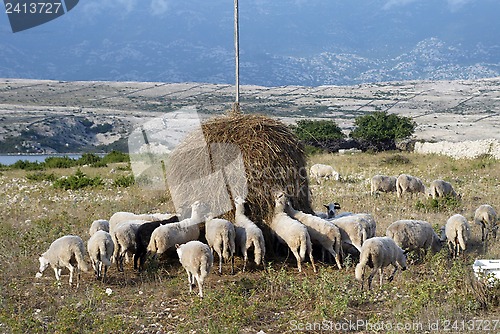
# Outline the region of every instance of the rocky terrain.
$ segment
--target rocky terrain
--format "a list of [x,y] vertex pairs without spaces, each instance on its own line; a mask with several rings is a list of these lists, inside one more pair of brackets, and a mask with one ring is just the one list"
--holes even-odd
[[[74,82],[18,79],[0,79],[0,152],[5,153],[43,153],[97,151],[108,151],[112,149],[127,149],[127,139],[132,130],[145,122],[166,115],[171,119],[184,116],[178,111],[186,107],[201,118],[222,114],[231,108],[235,95],[233,86],[217,84],[141,82],[112,82],[90,81]],[[347,133],[352,129],[355,117],[374,111],[386,111],[412,117],[418,124],[415,135],[418,140],[460,142],[468,140],[500,139],[500,78],[474,80],[440,81],[409,81],[367,84],[351,86],[319,86],[315,87],[293,86],[268,87],[258,86],[241,86],[241,110],[246,113],[261,113],[280,118],[287,123],[292,123],[301,118],[332,118]]]

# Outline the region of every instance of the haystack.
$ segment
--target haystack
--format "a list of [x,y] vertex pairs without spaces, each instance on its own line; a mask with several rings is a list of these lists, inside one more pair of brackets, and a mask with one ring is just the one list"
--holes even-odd
[[257,223],[269,222],[274,210],[273,192],[282,190],[291,196],[293,203],[297,208],[306,212],[312,212],[310,203],[306,164],[303,148],[294,134],[282,122],[260,115],[229,114],[230,115],[213,118],[203,123],[200,130],[190,133],[185,139],[171,154],[167,165],[166,176],[174,204],[186,207],[195,201],[200,200],[209,204],[213,213],[217,215],[223,214],[228,219],[234,218],[233,200],[236,195],[244,196],[248,204],[247,214]]

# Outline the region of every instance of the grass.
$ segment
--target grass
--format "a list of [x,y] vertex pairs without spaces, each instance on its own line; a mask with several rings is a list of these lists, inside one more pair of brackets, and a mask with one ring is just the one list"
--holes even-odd
[[[267,333],[364,331],[389,333],[404,332],[430,332],[438,324],[441,332],[455,324],[455,332],[476,332],[481,320],[490,320],[490,333],[498,332],[500,315],[498,304],[499,289],[487,289],[472,275],[472,264],[476,258],[500,258],[500,239],[491,244],[486,254],[482,253],[479,227],[473,224],[470,246],[463,258],[452,260],[444,247],[438,254],[428,253],[423,259],[411,262],[407,271],[399,272],[392,284],[386,281],[381,289],[375,276],[372,291],[362,291],[354,278],[355,259],[348,259],[341,271],[332,263],[319,263],[319,272],[314,274],[309,263],[305,264],[303,273],[298,273],[292,256],[269,258],[265,270],[251,266],[246,273],[241,272],[242,261],[237,257],[235,275],[212,272],[206,282],[203,301],[188,291],[186,275],[174,256],[153,266],[138,276],[128,263],[124,273],[119,273],[114,265],[108,272],[109,280],[105,283],[95,280],[92,273],[84,273],[79,289],[69,287],[67,273],[63,272],[62,284],[59,288],[49,268],[39,280],[34,277],[38,269],[37,255],[46,250],[52,241],[65,234],[77,234],[87,241],[89,226],[94,219],[109,218],[115,211],[162,212],[173,210],[168,196],[161,192],[143,189],[138,184],[124,182],[130,173],[125,163],[96,168],[80,167],[81,171],[90,178],[100,177],[102,184],[74,190],[53,187],[55,177],[75,175],[78,167],[46,170],[41,174],[20,170],[4,170],[0,177],[0,333],[196,333],[255,333],[261,330]],[[395,220],[406,218],[425,219],[438,229],[453,213],[460,213],[470,220],[476,207],[487,202],[500,210],[500,162],[482,157],[475,160],[455,160],[441,156],[386,152],[377,154],[333,155],[315,155],[310,157],[310,163],[328,163],[341,173],[341,180],[312,186],[313,207],[320,211],[323,203],[339,202],[345,211],[372,213],[377,221],[377,235],[383,235],[387,226]],[[369,178],[376,174],[398,175],[403,172],[418,176],[427,184],[438,178],[449,180],[463,197],[459,202],[448,199],[435,202],[420,196],[398,199],[395,194],[369,195]],[[126,183],[118,188],[115,183]]]

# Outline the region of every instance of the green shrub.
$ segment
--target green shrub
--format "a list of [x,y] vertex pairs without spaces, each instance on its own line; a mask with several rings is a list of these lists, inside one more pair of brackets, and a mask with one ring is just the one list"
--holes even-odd
[[77,160],[67,157],[69,156],[65,156],[63,157],[50,157],[46,158],[44,162],[42,163],[45,168],[70,168],[76,165]]
[[102,160],[103,162],[108,164],[111,163],[128,162],[130,161],[129,156],[127,153],[120,152],[115,150],[113,150],[102,158]]
[[408,164],[410,163],[410,159],[404,156],[399,154],[394,154],[396,155],[393,155],[384,159],[382,159],[382,163],[384,164],[391,165],[403,165]]
[[334,121],[328,120],[299,120],[295,126],[292,126],[292,129],[301,141],[315,141],[335,139],[341,139],[345,138],[345,135],[340,128]]
[[130,175],[126,176],[120,176],[116,178],[113,182],[113,186],[114,185],[118,187],[128,187],[134,184],[135,182],[134,177],[133,175]]
[[26,174],[26,179],[30,180],[31,181],[38,181],[36,182],[43,181],[48,181],[52,182],[56,180],[57,179],[56,175],[52,173],[48,174],[43,172],[37,172],[35,173],[30,173]]
[[416,124],[411,118],[388,113],[384,111],[385,112],[375,112],[371,114],[360,116],[355,119],[355,129],[350,134],[351,138],[377,142],[382,142],[391,140],[402,139],[410,137],[414,132]]
[[54,187],[63,189],[67,190],[72,189],[70,190],[75,190],[87,187],[95,187],[103,185],[103,181],[100,176],[95,176],[97,177],[91,178],[87,177],[79,168],[74,174],[68,177],[59,178],[53,183]]

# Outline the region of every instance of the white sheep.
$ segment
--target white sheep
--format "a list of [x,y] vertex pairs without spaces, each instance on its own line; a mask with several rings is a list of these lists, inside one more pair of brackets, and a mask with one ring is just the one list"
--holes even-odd
[[342,240],[339,228],[333,224],[319,217],[296,210],[293,207],[288,200],[285,210],[289,216],[297,220],[306,226],[312,242],[321,245],[323,249],[323,262],[324,260],[324,250],[327,250],[332,255],[336,262],[338,268],[342,269],[340,258]]
[[125,221],[136,220],[152,221],[156,221],[160,220],[167,219],[173,216],[174,214],[167,213],[163,214],[158,213],[152,214],[137,214],[129,212],[116,212],[110,217],[109,222],[109,232],[112,232],[115,227],[119,224]]
[[190,292],[192,291],[195,284],[194,279],[197,282],[199,290],[198,296],[203,299],[203,293],[202,288],[204,281],[208,275],[213,265],[213,255],[209,246],[197,240],[193,240],[181,245],[177,244],[175,245],[179,260],[182,265],[187,272]]
[[50,265],[54,269],[55,277],[59,285],[60,281],[62,268],[68,268],[69,272],[69,284],[72,285],[75,270],[77,274],[77,288],[79,285],[80,275],[80,271],[88,271],[89,269],[84,257],[86,253],[84,242],[79,236],[73,235],[66,235],[53,241],[48,250],[42,254],[39,258],[40,267],[36,277],[41,277],[46,268]]
[[243,271],[245,271],[248,257],[248,250],[253,246],[254,258],[255,265],[260,265],[260,263],[264,263],[264,259],[266,250],[265,245],[265,241],[262,230],[245,215],[245,202],[244,198],[240,196],[236,196],[234,200],[235,206],[235,221],[234,221],[236,237],[236,245],[239,246],[244,258],[244,262]]
[[494,239],[496,239],[497,232],[498,228],[497,221],[497,214],[495,210],[492,206],[487,204],[483,204],[478,207],[475,212],[474,219],[475,224],[481,225],[482,235],[482,242],[486,242],[484,243],[486,249],[486,244],[490,231]]
[[106,279],[106,274],[108,269],[111,264],[111,260],[113,256],[114,250],[114,243],[110,234],[103,230],[98,230],[91,236],[87,243],[87,248],[91,263],[97,279],[102,278],[104,282]]
[[97,219],[99,220],[94,220],[89,230],[89,235],[91,236],[96,232],[100,230],[107,232],[109,232],[109,221],[104,219]]
[[[327,219],[332,218],[338,216],[337,210],[338,210],[342,209],[339,203],[335,202],[336,203],[329,203],[322,206],[326,209],[326,213],[322,212],[315,212],[314,214],[319,217],[323,219]],[[348,215],[351,213],[343,213],[342,216],[344,215]]]
[[450,183],[443,180],[436,180],[432,181],[428,190],[428,195],[434,199],[438,198],[439,197],[445,197],[449,196],[456,197],[461,197],[455,191]]
[[370,190],[371,195],[375,195],[377,191],[384,192],[396,192],[396,184],[397,178],[393,176],[380,175],[376,175],[371,178],[371,192]]
[[297,260],[298,271],[301,272],[302,270],[301,262],[305,260],[306,253],[309,255],[314,272],[317,272],[312,254],[312,245],[309,233],[305,225],[287,215],[284,211],[287,199],[285,194],[283,192],[279,192],[274,195],[275,199],[275,207],[273,217],[269,226],[280,242],[287,244]]
[[417,177],[405,174],[402,174],[397,177],[396,184],[397,196],[400,197],[405,193],[411,193],[409,194],[417,193],[421,192],[422,193],[426,193],[426,189],[421,179]]
[[219,260],[219,274],[222,274],[222,261],[231,261],[231,274],[234,274],[234,264],[235,242],[235,237],[236,237],[234,225],[229,220],[213,218],[210,213],[205,222],[205,237],[209,246],[213,253],[217,253]]
[[341,178],[338,172],[334,170],[332,166],[323,164],[315,164],[310,167],[310,177],[315,179],[318,184],[320,184],[322,178],[323,179],[327,180],[330,179],[330,178],[337,181]]
[[394,266],[394,270],[389,277],[389,283],[393,280],[398,268],[398,263],[402,270],[406,270],[406,257],[402,249],[389,237],[375,237],[365,241],[361,249],[360,260],[355,269],[355,278],[362,283],[361,284],[362,290],[364,287],[364,281],[366,266],[373,268],[368,278],[368,288],[371,289],[372,280],[377,270],[379,271],[380,287],[382,287],[383,279],[383,274],[384,268],[390,265]]
[[354,214],[352,215],[337,218],[329,219],[329,223],[330,222],[336,225],[339,229],[341,234],[342,242],[342,248],[348,252],[353,253],[357,253],[353,249],[353,245],[359,253],[361,250],[362,245],[366,239],[367,240],[371,230],[365,216],[361,215]]
[[200,234],[199,224],[205,220],[205,215],[206,206],[202,202],[196,201],[191,205],[191,217],[178,222],[160,226],[153,231],[147,249],[149,253],[154,254],[155,259],[169,249],[175,247],[175,244],[181,244],[186,243],[189,241],[198,239]]
[[399,220],[389,225],[386,231],[386,236],[390,237],[395,241],[397,245],[403,249],[406,253],[410,251],[415,251],[419,252],[423,250],[425,254],[430,247],[433,252],[438,252],[441,247],[441,242],[439,237],[435,232],[430,223],[422,220]]
[[146,222],[149,222],[146,220],[128,220],[120,223],[112,230],[110,234],[114,243],[114,250],[113,259],[117,266],[119,272],[123,272],[123,263],[126,256],[127,255],[133,256],[136,251],[136,234],[139,227]]
[[448,219],[445,226],[442,229],[442,240],[447,240],[448,247],[451,255],[455,257],[459,256],[460,250],[465,251],[467,246],[467,243],[470,238],[470,226],[467,220],[463,215],[459,214],[455,214]]

